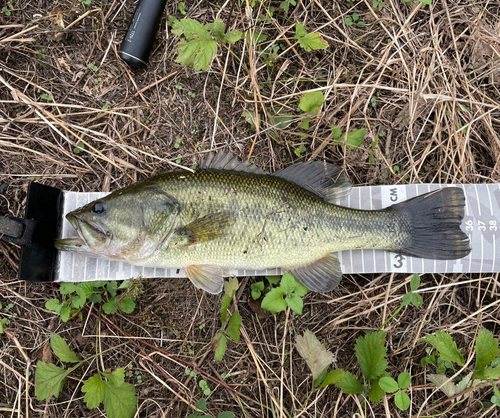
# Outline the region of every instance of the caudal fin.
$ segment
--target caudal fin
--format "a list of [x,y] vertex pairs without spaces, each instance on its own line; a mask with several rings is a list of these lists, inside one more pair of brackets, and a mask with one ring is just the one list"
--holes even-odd
[[424,194],[393,206],[392,209],[403,213],[410,224],[409,238],[400,250],[402,254],[423,258],[445,260],[457,259],[467,256],[471,250],[469,239],[460,227],[464,215],[465,197],[463,189],[455,187],[448,187]]

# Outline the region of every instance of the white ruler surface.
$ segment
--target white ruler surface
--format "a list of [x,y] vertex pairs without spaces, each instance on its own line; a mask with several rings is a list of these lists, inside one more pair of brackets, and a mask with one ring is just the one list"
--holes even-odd
[[[337,203],[340,205],[353,208],[370,210],[381,209],[436,189],[447,187],[463,187],[466,197],[465,216],[461,228],[470,238],[472,251],[467,257],[457,260],[433,260],[402,256],[396,253],[377,250],[356,250],[337,252],[344,274],[378,273],[391,272],[416,273],[483,273],[500,272],[500,184],[441,185],[436,184],[353,187],[349,197]],[[55,281],[62,282],[75,282],[105,280],[123,280],[141,276],[147,278],[187,277],[183,269],[144,268],[121,262],[99,259],[66,252],[58,252]],[[105,195],[108,193],[92,193],[64,192],[63,215]],[[231,270],[229,274],[239,276],[280,275],[281,269],[263,271],[243,270]],[[60,238],[77,238],[78,234],[65,218],[60,231]]]

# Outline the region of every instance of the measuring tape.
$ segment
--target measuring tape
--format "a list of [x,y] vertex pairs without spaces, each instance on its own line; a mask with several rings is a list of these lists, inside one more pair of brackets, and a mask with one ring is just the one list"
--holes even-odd
[[[374,210],[381,209],[431,191],[447,187],[459,187],[464,190],[466,198],[465,214],[461,228],[470,238],[472,250],[468,256],[457,260],[433,260],[404,256],[400,254],[378,250],[352,250],[335,253],[339,258],[344,274],[360,274],[393,272],[412,273],[483,273],[500,272],[500,253],[497,249],[496,242],[500,237],[500,184],[445,185],[441,184],[420,184],[414,185],[375,186],[353,187],[350,196],[337,204],[356,209]],[[54,275],[55,281],[74,282],[105,280],[123,280],[141,276],[145,278],[164,278],[187,277],[182,269],[144,268],[121,262],[100,259],[67,252],[58,252]],[[92,201],[105,196],[109,193],[93,193],[63,192],[63,211],[64,215]],[[228,275],[244,276],[281,275],[281,268],[262,271],[244,270],[229,270]],[[64,217],[59,233],[59,238],[78,238],[78,234]]]

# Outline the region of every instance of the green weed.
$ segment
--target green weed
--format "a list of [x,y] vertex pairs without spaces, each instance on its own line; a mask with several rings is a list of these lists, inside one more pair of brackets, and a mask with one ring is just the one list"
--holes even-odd
[[[89,409],[98,408],[102,402],[108,418],[130,418],[135,415],[137,402],[135,388],[132,384],[125,382],[125,371],[122,367],[112,371],[103,371],[96,374],[86,380],[81,389],[84,394],[84,401]],[[35,395],[39,401],[45,400],[49,402],[52,396],[57,398],[62,390],[67,376],[83,364],[94,359],[103,353],[94,355],[83,360],[79,359],[75,352],[70,349],[65,341],[59,335],[53,334],[50,340],[50,345],[55,355],[64,363],[79,363],[67,369],[38,360],[35,375]],[[116,350],[116,346],[108,350]]]

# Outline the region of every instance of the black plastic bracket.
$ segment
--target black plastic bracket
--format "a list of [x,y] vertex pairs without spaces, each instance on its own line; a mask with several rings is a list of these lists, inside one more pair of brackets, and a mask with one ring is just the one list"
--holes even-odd
[[57,258],[57,251],[54,245],[54,242],[57,236],[59,226],[62,221],[62,208],[63,192],[59,189],[33,182],[29,184],[27,204],[24,222],[26,231],[28,228],[27,224],[34,225],[31,242],[22,245],[18,277],[19,279],[34,282],[52,282],[55,278],[55,266]]
[[27,245],[31,243],[33,232],[36,222],[28,219],[24,219],[15,217],[8,218],[0,218],[0,237],[3,241],[20,245]]

